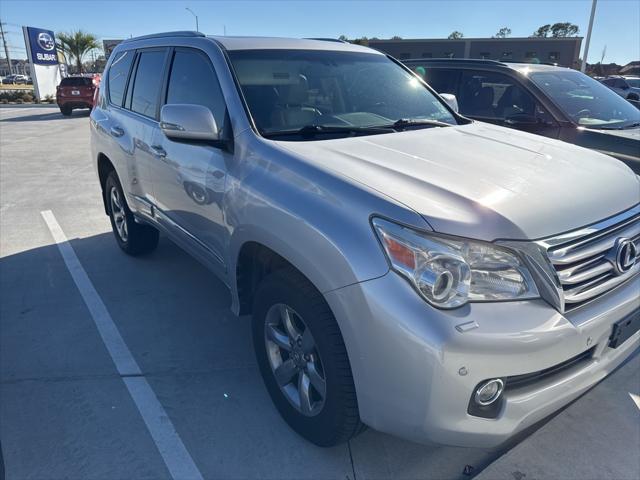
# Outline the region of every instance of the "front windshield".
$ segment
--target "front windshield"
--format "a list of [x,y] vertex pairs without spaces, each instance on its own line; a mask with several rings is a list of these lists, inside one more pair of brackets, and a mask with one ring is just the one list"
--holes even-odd
[[229,52],[229,56],[254,121],[262,134],[268,136],[282,132],[292,132],[308,126],[330,127],[334,130],[344,128],[387,127],[400,119],[415,121],[433,121],[456,124],[455,118],[440,101],[410,73],[382,55],[370,53],[312,50],[245,50]]
[[529,73],[529,78],[540,88],[577,124],[590,128],[624,128],[634,126],[640,121],[640,110],[599,82],[578,71],[565,70],[567,71],[542,71]]

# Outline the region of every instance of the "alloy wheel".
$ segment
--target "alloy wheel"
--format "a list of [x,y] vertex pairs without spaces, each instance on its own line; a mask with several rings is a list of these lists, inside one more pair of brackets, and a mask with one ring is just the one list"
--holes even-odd
[[306,416],[314,416],[321,412],[324,405],[326,394],[326,380],[322,362],[313,337],[310,330],[299,315],[290,307],[284,304],[275,304],[267,311],[265,326],[265,340],[268,359],[276,381],[282,392],[287,399],[296,410]]
[[113,186],[110,192],[110,202],[111,212],[118,235],[123,242],[126,242],[128,238],[128,233],[126,215],[124,208],[124,203],[117,188]]

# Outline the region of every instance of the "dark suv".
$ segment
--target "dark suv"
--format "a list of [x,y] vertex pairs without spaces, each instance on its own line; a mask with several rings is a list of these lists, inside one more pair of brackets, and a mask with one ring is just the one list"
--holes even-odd
[[456,96],[461,114],[471,118],[555,138],[614,156],[629,165],[636,173],[640,173],[640,111],[602,84],[578,71],[551,65],[501,62],[489,60],[457,59],[418,59],[403,61],[439,93],[448,93]]

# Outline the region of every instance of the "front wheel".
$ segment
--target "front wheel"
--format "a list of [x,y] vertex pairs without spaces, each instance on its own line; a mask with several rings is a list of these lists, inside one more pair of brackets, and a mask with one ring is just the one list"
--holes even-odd
[[348,356],[339,328],[333,315],[322,295],[303,275],[291,268],[278,271],[265,278],[259,286],[255,297],[252,326],[254,347],[263,379],[273,402],[280,414],[293,430],[309,441],[319,446],[327,447],[345,442],[362,431],[364,427],[360,420],[354,384]]
[[105,198],[113,232],[117,242],[120,247],[125,253],[135,256],[151,252],[157,247],[159,236],[158,231],[152,226],[137,223],[126,202],[124,194],[117,176],[116,172],[112,171],[109,175],[105,184]]

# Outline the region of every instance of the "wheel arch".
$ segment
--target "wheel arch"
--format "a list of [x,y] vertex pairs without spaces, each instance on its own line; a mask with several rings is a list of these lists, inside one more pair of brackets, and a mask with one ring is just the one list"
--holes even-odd
[[105,189],[106,181],[111,171],[115,171],[115,167],[109,158],[102,152],[97,155],[97,169],[102,195],[103,205],[105,213],[108,215],[108,209],[105,194]]

